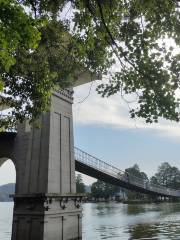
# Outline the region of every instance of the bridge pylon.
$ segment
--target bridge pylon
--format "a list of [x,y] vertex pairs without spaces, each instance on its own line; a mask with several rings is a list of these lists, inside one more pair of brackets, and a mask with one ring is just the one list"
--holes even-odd
[[82,196],[76,195],[75,176],[74,145],[73,140],[72,107],[73,100],[72,91],[68,90],[63,90],[52,94],[51,105],[48,113],[42,114],[37,125],[30,127],[27,122],[19,125],[17,134],[14,140],[12,157],[15,164],[17,173],[16,190],[14,197],[14,210],[13,217],[12,240],[69,240],[82,239],[82,217],[81,200]]

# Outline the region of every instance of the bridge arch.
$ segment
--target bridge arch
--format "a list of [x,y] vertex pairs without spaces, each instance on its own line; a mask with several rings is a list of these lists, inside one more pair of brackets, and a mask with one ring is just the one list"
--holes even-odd
[[[10,159],[6,157],[2,158],[0,158],[0,173],[3,171],[1,170],[5,171],[5,170],[7,171],[8,169],[7,175],[9,172],[12,173],[12,179],[13,179],[15,175],[16,177],[16,167],[13,160]],[[0,175],[1,178],[1,173]],[[8,179],[10,179],[9,177]],[[14,180],[16,180],[15,178]]]
[[3,157],[5,158],[0,158],[0,186],[6,185],[6,192],[3,193],[5,194],[0,196],[6,199],[5,200],[12,201],[11,197],[9,200],[9,195],[14,194],[14,192],[16,184],[16,170],[14,162],[10,159]]
[[[5,132],[0,132],[0,185],[4,185],[10,183],[17,183],[17,168],[13,152],[14,144],[14,140],[16,135],[15,133]],[[16,187],[16,184],[15,185]]]
[[[9,163],[14,163],[13,164],[13,165],[16,171],[16,168],[15,161],[12,159],[8,157],[3,156],[5,157],[0,157],[0,170],[2,166],[3,168],[4,166],[4,164]],[[12,164],[11,165],[12,168]]]

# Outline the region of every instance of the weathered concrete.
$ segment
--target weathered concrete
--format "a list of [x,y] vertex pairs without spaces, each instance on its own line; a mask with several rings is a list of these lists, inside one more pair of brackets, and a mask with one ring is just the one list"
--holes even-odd
[[35,194],[31,194],[29,195],[16,195],[15,200],[14,213],[13,226],[12,239],[21,240],[42,240],[59,240],[82,239],[81,234],[82,230],[81,225],[81,198],[75,195],[65,195],[51,194],[47,195]]
[[42,115],[38,123],[40,127],[35,126],[30,127],[27,122],[18,126],[17,135],[11,143],[0,143],[1,151],[0,158],[4,159],[8,157],[12,159],[16,167],[16,191],[14,199],[15,204],[14,209],[13,223],[12,240],[63,240],[82,239],[82,222],[81,197],[76,195],[75,178],[74,146],[73,139],[72,110],[72,91],[65,90],[54,93],[51,100],[51,104],[49,112]]

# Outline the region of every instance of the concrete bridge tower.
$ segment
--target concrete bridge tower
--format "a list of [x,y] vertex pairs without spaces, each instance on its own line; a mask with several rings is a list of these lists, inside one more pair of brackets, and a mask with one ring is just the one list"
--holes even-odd
[[[82,239],[82,220],[81,197],[76,193],[75,180],[75,167],[74,154],[73,131],[72,108],[73,98],[71,90],[60,90],[52,95],[50,108],[48,113],[42,114],[39,120],[39,128],[36,126],[29,126],[27,122],[19,125],[16,136],[10,141],[7,133],[4,137],[0,138],[0,166],[4,158],[11,158],[15,165],[16,169],[16,190],[14,198],[14,208],[12,234],[12,240],[69,240]],[[82,75],[76,83],[78,85],[91,80],[90,76],[86,76]]]

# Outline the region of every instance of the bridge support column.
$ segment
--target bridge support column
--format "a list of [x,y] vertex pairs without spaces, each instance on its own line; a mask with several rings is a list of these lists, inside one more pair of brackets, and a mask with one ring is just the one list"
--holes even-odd
[[35,126],[30,128],[27,123],[19,125],[17,134],[14,145],[14,158],[17,172],[16,191],[14,198],[15,205],[14,206],[12,240],[69,240],[82,239],[82,223],[81,196],[76,195],[75,178],[74,145],[73,140],[72,107],[72,92],[67,90],[54,93],[51,100],[51,106],[49,112],[44,114],[40,117],[39,123],[40,127]]

